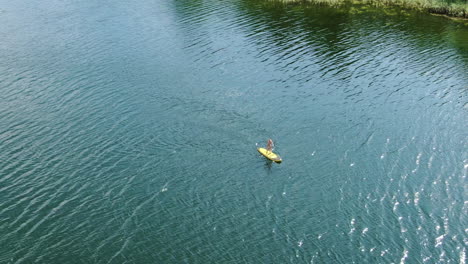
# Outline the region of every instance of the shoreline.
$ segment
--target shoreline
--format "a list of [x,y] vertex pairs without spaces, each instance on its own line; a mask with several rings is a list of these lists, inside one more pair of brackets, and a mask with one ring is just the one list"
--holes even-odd
[[463,3],[451,3],[451,4],[438,0],[271,0],[286,3],[292,3],[315,4],[333,6],[339,6],[351,4],[366,4],[379,7],[384,6],[395,6],[426,12],[433,15],[444,16],[451,19],[455,19],[468,20],[468,0]]

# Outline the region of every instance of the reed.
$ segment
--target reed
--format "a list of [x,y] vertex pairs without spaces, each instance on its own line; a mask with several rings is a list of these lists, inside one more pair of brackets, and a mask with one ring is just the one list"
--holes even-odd
[[362,3],[374,5],[378,6],[393,5],[414,9],[426,11],[430,13],[437,14],[446,15],[451,17],[455,17],[468,19],[468,0],[273,0],[287,3],[290,2],[295,2],[322,4],[332,6],[338,6],[353,3]]

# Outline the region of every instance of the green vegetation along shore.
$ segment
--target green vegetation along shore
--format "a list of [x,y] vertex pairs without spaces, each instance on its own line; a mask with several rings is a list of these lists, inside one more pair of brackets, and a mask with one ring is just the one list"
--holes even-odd
[[284,2],[298,2],[324,4],[332,6],[336,6],[343,5],[351,3],[365,3],[379,6],[388,5],[395,5],[408,8],[426,11],[430,13],[436,14],[445,15],[452,17],[468,19],[468,0],[278,0]]

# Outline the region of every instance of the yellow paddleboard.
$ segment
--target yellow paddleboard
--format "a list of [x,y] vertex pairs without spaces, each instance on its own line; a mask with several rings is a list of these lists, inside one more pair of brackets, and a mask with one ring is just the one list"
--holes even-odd
[[282,161],[281,157],[278,155],[272,152],[267,150],[264,148],[257,148],[258,152],[260,153],[268,159],[277,163],[281,163]]

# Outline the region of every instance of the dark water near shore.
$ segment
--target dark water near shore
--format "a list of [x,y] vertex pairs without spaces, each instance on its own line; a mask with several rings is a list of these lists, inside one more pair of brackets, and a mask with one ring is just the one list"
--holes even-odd
[[[257,1],[174,0],[162,1],[27,1],[2,2],[0,13],[0,263],[465,263],[468,226],[467,177],[468,169],[468,26],[462,22],[396,9],[379,10],[357,6],[339,8],[288,6]],[[270,136],[285,161],[281,164],[268,164],[255,150],[256,143],[263,145]]]

